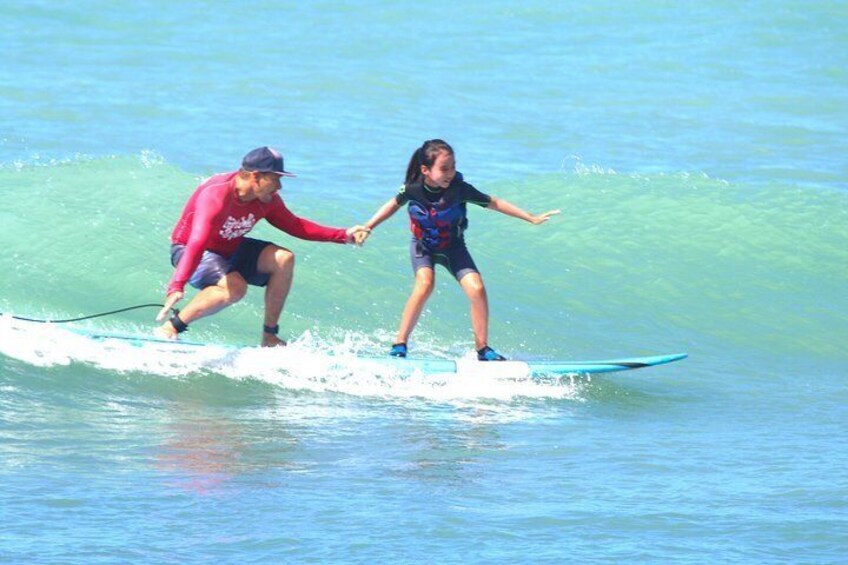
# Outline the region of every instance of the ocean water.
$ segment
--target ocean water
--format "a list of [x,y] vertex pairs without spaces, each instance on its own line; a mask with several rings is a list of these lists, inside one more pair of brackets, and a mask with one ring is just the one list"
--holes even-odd
[[[0,5],[0,368],[0,563],[202,563],[351,562],[844,563],[848,550],[848,320],[848,158],[848,41],[845,2],[565,3],[527,2],[334,3],[188,2],[19,2]],[[397,190],[413,148],[433,136],[447,139],[457,151],[458,167],[475,186],[533,212],[559,208],[563,214],[539,227],[471,206],[468,242],[488,286],[492,346],[520,359],[593,359],[687,351],[689,359],[672,365],[604,376],[512,381],[440,375],[405,377],[328,364],[329,356],[382,353],[390,343],[411,284],[404,213],[379,226],[363,248],[298,241],[265,226],[253,232],[291,248],[297,255],[295,284],[280,325],[291,346],[277,351],[249,348],[222,361],[176,358],[146,349],[111,350],[67,332],[63,323],[16,328],[13,316],[60,320],[161,301],[169,276],[168,235],[187,197],[205,175],[237,167],[245,151],[264,144],[280,147],[298,178],[285,181],[282,196],[296,213],[328,225],[361,224]],[[438,272],[436,290],[412,339],[414,351],[448,359],[468,356],[473,346],[466,298],[445,272]],[[254,288],[243,302],[191,327],[192,340],[254,346],[261,326],[262,294]],[[147,308],[74,323],[78,327],[149,333],[157,310]]]

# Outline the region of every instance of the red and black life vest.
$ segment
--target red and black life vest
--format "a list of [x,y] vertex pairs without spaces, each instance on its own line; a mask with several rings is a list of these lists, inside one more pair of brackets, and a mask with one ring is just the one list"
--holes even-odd
[[443,250],[454,246],[463,242],[463,233],[468,225],[466,203],[461,197],[461,185],[464,184],[458,174],[453,182],[445,190],[434,193],[424,187],[423,183],[418,183],[406,186],[405,191],[409,200],[408,209],[411,230],[415,238],[428,250]]

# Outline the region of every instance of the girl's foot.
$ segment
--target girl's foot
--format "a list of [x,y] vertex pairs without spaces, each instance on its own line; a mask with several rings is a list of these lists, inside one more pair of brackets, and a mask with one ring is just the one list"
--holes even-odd
[[507,359],[488,346],[485,346],[477,351],[479,361],[504,361]]

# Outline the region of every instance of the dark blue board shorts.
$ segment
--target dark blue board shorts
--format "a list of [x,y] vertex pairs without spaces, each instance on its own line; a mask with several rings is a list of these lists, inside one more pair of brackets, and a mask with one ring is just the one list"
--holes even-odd
[[[271,244],[271,242],[249,238],[244,238],[233,255],[229,258],[208,250],[203,253],[200,263],[188,282],[196,288],[201,289],[215,285],[227,274],[236,271],[251,285],[258,286],[266,286],[271,275],[258,272],[258,260],[261,253],[266,246]],[[171,265],[176,267],[184,252],[186,246],[179,244],[171,244]]]
[[417,239],[413,238],[410,244],[410,255],[414,273],[424,267],[434,269],[436,263],[444,266],[459,281],[469,273],[479,273],[473,259],[464,243],[442,250],[427,250]]

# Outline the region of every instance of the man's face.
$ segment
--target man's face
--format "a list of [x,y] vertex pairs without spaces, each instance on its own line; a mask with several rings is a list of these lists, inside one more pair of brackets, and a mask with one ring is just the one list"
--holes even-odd
[[281,176],[274,173],[256,173],[256,188],[255,193],[258,199],[265,203],[269,203],[275,193],[282,189]]

